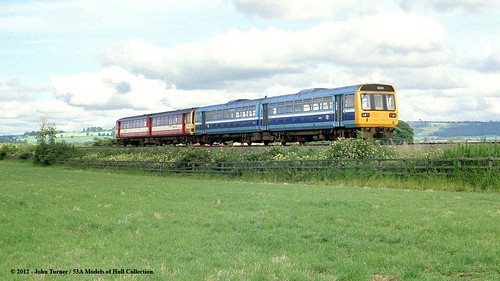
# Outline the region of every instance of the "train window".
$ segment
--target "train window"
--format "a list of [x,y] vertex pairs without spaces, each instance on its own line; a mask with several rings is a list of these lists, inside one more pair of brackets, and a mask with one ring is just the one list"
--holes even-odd
[[303,110],[303,105],[302,100],[295,100],[294,103],[294,112],[302,112]]
[[224,109],[224,117],[222,118],[226,119],[229,119],[229,109]]
[[241,107],[237,108],[236,109],[235,118],[240,118],[241,116]]
[[233,108],[232,107],[229,111],[229,117],[230,119],[234,119],[235,117],[235,109]]
[[304,112],[311,111],[311,101],[312,103],[311,99],[304,99],[303,104],[303,110]]
[[256,108],[252,108],[252,112],[251,110],[252,114],[252,117],[255,117],[256,115]]
[[362,94],[361,97],[361,101],[362,109],[365,110],[395,110],[395,104],[394,95],[392,94]]
[[395,110],[395,108],[394,95],[390,94],[386,94],[385,96],[386,100],[387,110]]
[[279,102],[277,105],[277,114],[281,114],[285,113],[285,103],[283,102]]
[[384,109],[383,100],[383,95],[379,94],[375,94],[374,96],[373,94],[374,100],[375,110],[382,110]]
[[294,111],[294,105],[293,101],[287,101],[285,104],[285,113],[293,113]]
[[349,108],[354,107],[355,105],[355,99],[353,94],[348,94],[350,95],[345,95],[345,98],[344,107]]
[[219,120],[223,119],[223,110],[221,109],[219,110],[217,110],[217,119]]
[[322,109],[321,107],[322,101],[322,99],[320,98],[314,98],[313,101],[313,109],[314,111],[318,111]]
[[277,104],[275,103],[270,103],[269,106],[269,114],[272,115],[276,115],[277,113]]
[[363,94],[362,96],[361,94],[361,99],[362,109],[365,110],[371,110],[371,104],[370,95],[368,94]]
[[323,100],[323,110],[327,110],[332,109],[332,97],[330,96],[328,97],[324,97]]

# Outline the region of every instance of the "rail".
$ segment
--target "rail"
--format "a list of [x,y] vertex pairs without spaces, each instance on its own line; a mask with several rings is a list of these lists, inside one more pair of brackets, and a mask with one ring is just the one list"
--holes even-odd
[[118,161],[96,160],[61,160],[58,164],[71,166],[115,169],[133,169],[161,173],[200,173],[223,174],[235,174],[252,173],[267,174],[279,172],[310,172],[314,171],[353,172],[359,174],[405,175],[428,173],[450,174],[464,172],[500,172],[500,158],[490,157],[486,158],[453,158],[445,159],[433,158],[377,159],[339,159],[317,160],[294,160],[260,161],[222,162],[167,162],[145,161]]

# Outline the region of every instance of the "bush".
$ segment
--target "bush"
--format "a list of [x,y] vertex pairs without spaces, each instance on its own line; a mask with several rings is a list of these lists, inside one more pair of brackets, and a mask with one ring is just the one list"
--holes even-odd
[[116,139],[96,139],[92,144],[92,146],[114,146],[118,145],[118,143]]
[[59,160],[69,159],[75,157],[79,154],[78,150],[74,146],[64,143],[53,143],[49,144],[41,144],[36,147],[34,155],[34,163],[46,166],[54,164]]
[[453,158],[472,157],[470,158],[477,157],[500,157],[500,145],[497,143],[469,143],[460,143],[455,146],[448,148],[442,153],[441,158]]
[[33,156],[34,148],[36,148],[32,145],[18,144],[2,144],[4,145],[0,145],[0,160],[7,158],[9,158],[13,159],[18,158],[24,160],[31,158]]
[[359,159],[382,158],[386,158],[385,152],[381,146],[374,141],[360,138],[353,139],[340,139],[332,143],[330,148],[324,152],[327,159],[334,159],[338,158],[347,159]]
[[7,156],[7,152],[5,150],[3,146],[2,147],[0,150],[0,160],[6,159],[4,158]]

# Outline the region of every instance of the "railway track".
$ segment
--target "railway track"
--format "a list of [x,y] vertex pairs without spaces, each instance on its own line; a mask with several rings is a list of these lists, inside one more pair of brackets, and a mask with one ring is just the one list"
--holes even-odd
[[[78,147],[79,149],[86,150],[143,150],[147,151],[154,150],[158,150],[176,148],[181,149],[191,147],[197,147],[201,149],[218,150],[230,149],[247,150],[262,150],[272,148],[274,147],[286,149],[296,148],[301,149],[323,149],[332,146],[330,142],[326,143],[316,143],[304,145],[300,145],[297,143],[292,143],[284,146],[278,143],[266,146],[262,145],[248,145],[244,144],[228,145],[220,145],[216,144],[209,146],[178,145],[174,146],[173,145],[157,146],[146,146],[142,147],[130,146],[125,147],[121,146],[100,146]],[[459,144],[463,144],[466,143],[471,145],[482,144],[500,144],[500,141],[454,141],[450,142],[421,142],[406,144],[382,143],[383,146],[398,149],[411,148],[418,149],[423,149],[427,147],[440,148],[440,147],[444,148]]]

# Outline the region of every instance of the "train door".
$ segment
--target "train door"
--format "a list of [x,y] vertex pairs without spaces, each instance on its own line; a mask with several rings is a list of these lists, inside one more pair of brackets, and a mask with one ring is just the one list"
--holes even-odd
[[344,96],[342,95],[336,95],[334,105],[335,103],[334,110],[334,126],[336,127],[340,127],[344,125],[343,122],[343,110],[344,106],[343,104]]
[[148,136],[151,136],[152,134],[152,124],[153,126],[152,118],[147,118],[146,123],[147,128]]
[[195,109],[193,108],[190,113],[190,119],[189,124],[190,122],[190,134],[193,135],[195,134]]
[[206,134],[206,112],[204,111],[202,112],[201,113],[201,134]]
[[121,122],[117,122],[115,130],[115,136],[116,138],[120,138],[121,136]]
[[268,131],[269,121],[269,115],[268,104],[262,104],[263,108],[262,106],[262,130],[266,131],[267,129]]
[[185,113],[182,114],[181,122],[182,126],[181,124],[181,134],[186,134],[186,128],[188,128],[187,123],[188,125],[189,120],[188,119],[188,115]]

